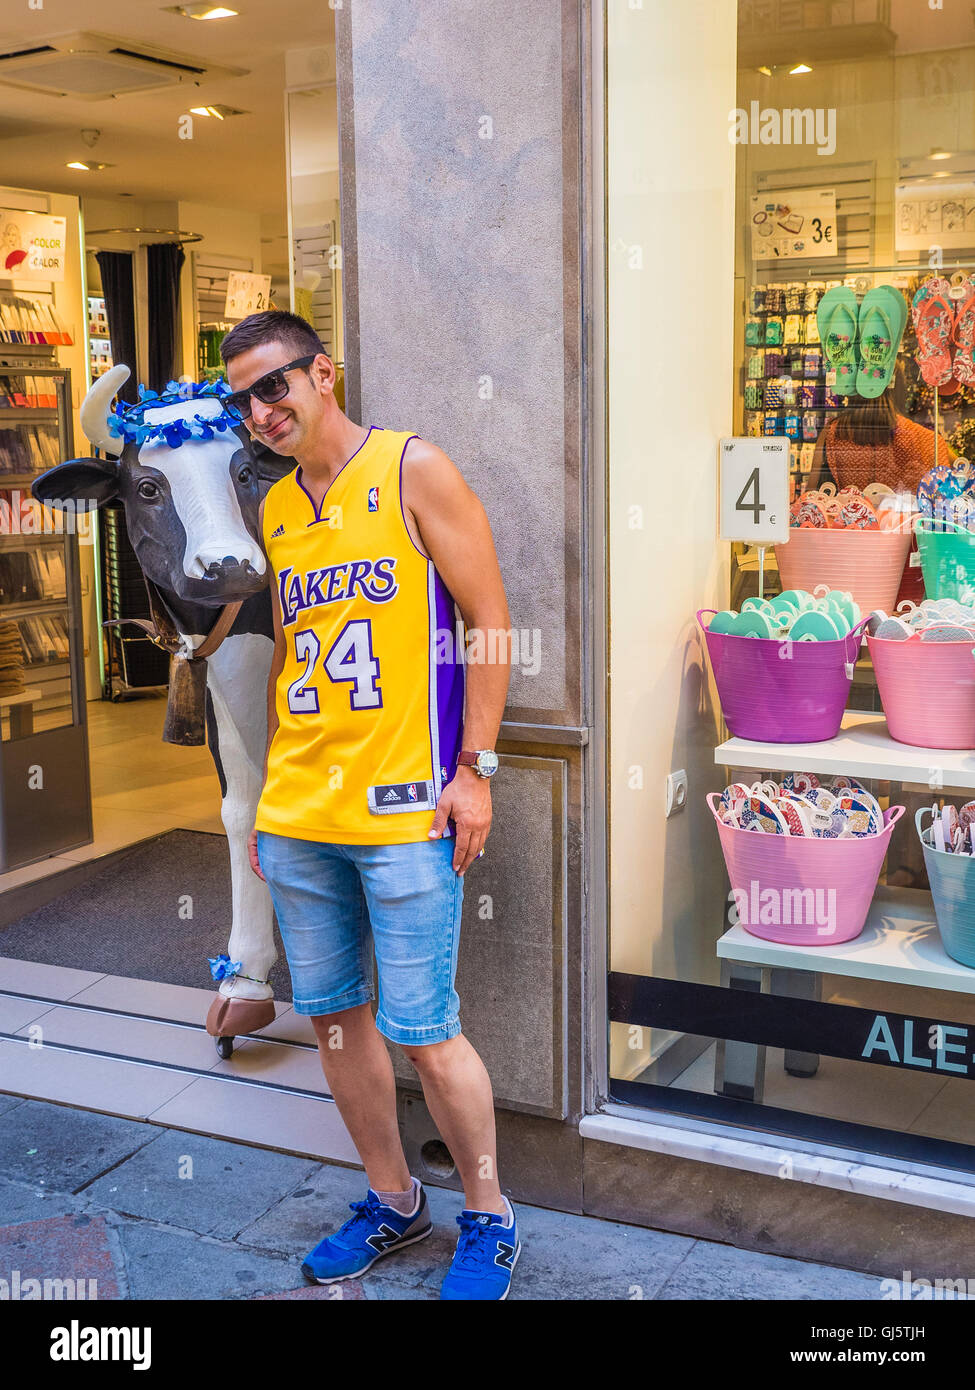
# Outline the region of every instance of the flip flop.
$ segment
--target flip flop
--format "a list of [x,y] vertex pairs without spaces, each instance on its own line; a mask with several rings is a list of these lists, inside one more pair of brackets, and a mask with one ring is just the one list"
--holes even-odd
[[868,291],[860,306],[858,319],[861,361],[856,380],[857,392],[866,399],[873,399],[881,395],[890,383],[895,368],[897,355],[907,319],[907,306],[902,294],[891,286],[881,285]]
[[856,299],[852,290],[841,285],[826,292],[817,308],[817,323],[822,350],[829,368],[835,371],[835,387],[837,395],[850,396],[856,392],[856,361],[855,344],[858,328],[858,312]]
[[912,305],[912,317],[918,340],[917,359],[922,378],[929,386],[940,386],[952,380],[953,364],[950,349],[951,337],[955,319],[955,310],[949,295],[950,285],[944,277],[934,276],[923,283],[915,295]]
[[975,278],[969,278],[964,285],[964,294],[957,303],[957,311],[952,338],[958,349],[955,354],[953,368],[953,377],[960,383],[969,383],[975,380]]

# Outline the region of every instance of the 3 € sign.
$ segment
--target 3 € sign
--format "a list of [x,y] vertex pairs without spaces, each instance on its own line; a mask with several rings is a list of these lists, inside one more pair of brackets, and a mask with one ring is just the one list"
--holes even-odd
[[789,539],[789,438],[722,438],[719,445],[719,539],[727,541],[739,541],[761,546],[784,542]]

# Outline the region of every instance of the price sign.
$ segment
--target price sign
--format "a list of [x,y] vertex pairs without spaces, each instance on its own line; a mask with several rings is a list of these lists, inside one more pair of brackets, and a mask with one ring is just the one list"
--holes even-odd
[[243,319],[252,313],[266,310],[269,306],[271,279],[270,275],[262,275],[231,270],[228,275],[228,285],[224,316],[228,319]]
[[719,535],[722,540],[741,541],[762,546],[788,541],[789,535],[789,439],[785,438],[749,438],[726,438],[720,441],[720,480]]
[[795,189],[766,192],[753,196],[750,201],[751,255],[755,261],[768,261],[833,257],[838,255],[835,189]]

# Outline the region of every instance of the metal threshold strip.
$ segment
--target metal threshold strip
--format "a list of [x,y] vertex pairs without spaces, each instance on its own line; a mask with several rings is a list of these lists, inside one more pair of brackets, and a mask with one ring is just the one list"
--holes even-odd
[[[59,1009],[72,1009],[76,1011],[110,1015],[125,1019],[150,1022],[190,1031],[205,1032],[205,1025],[109,1007],[55,999],[33,993],[0,989],[0,999],[5,998],[48,1004]],[[274,1038],[258,1033],[237,1035],[242,1038],[259,1042],[309,1051],[317,1051],[316,1045],[296,1040]],[[0,1033],[5,1038],[11,1035]]]
[[[44,1041],[44,1050],[109,1059],[154,1070],[173,1071],[194,1079],[208,1079],[334,1104],[333,1099],[329,1093],[256,1078],[141,1057],[118,1051],[108,1051],[72,1043]],[[72,1009],[77,1012],[105,1014],[128,1020],[151,1022],[187,1031],[205,1032],[203,1025],[162,1018],[93,1005],[86,1005],[51,999],[33,994],[0,990],[0,997],[49,1004],[58,1008]],[[258,1035],[239,1035],[250,1040],[303,1051],[318,1051],[311,1044],[264,1037]],[[0,1030],[0,1040],[30,1046],[32,1040],[22,1034],[13,1034]]]
[[[44,1042],[44,1050],[55,1050],[69,1054],[99,1057],[157,1070],[173,1071],[194,1078],[210,1079],[231,1084],[263,1089],[313,1100],[335,1103],[329,1094],[226,1073],[214,1072],[183,1065],[136,1057],[121,1053],[104,1051],[71,1044]],[[30,1046],[31,1039],[0,1032],[0,1041],[7,1041]]]

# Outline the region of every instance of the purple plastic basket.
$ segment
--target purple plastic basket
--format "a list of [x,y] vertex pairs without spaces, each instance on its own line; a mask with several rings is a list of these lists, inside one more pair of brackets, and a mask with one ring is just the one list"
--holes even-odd
[[696,614],[705,636],[724,717],[731,735],[758,742],[779,743],[818,742],[834,738],[839,731],[867,619],[862,620],[845,637],[831,641],[790,642],[786,639],[748,637],[709,633],[702,616],[716,611],[704,608]]

